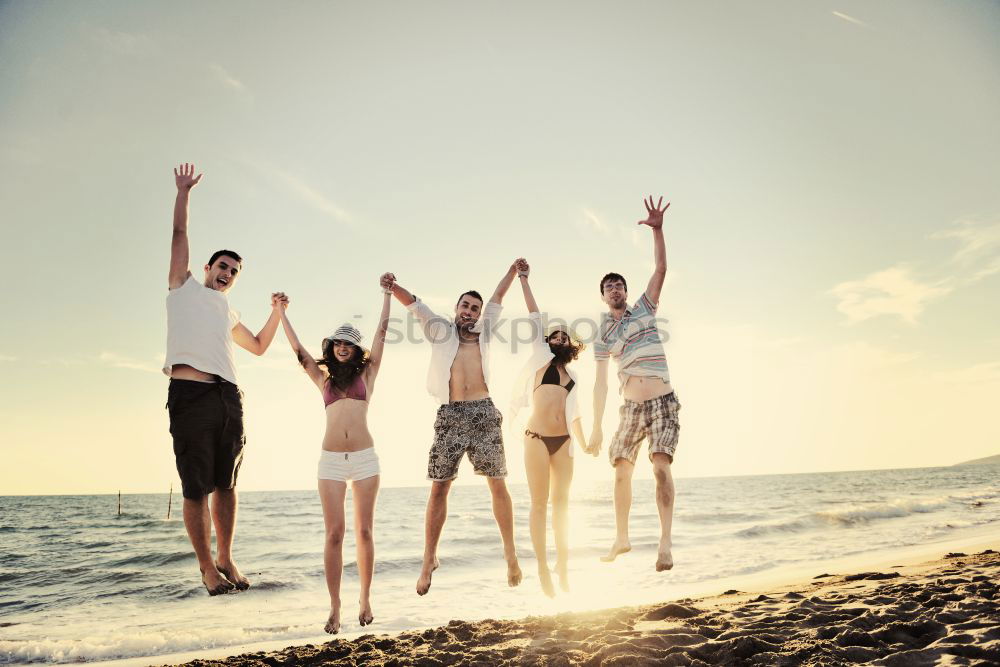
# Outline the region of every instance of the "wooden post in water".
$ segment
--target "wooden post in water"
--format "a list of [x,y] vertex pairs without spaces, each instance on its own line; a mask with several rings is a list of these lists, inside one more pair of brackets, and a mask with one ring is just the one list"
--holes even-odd
[[168,499],[168,509],[166,517],[167,521],[168,519],[169,521],[171,512],[172,496],[172,485],[171,483],[170,490],[170,491]]
[[121,493],[119,489],[118,496],[118,516],[122,515],[121,514]]

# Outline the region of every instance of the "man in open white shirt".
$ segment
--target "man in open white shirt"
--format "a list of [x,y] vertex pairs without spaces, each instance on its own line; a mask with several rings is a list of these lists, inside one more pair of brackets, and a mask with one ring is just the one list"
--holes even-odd
[[426,305],[394,281],[392,293],[421,323],[425,336],[432,346],[432,356],[427,381],[427,390],[440,404],[434,426],[435,438],[429,454],[428,477],[432,482],[425,518],[425,551],[416,589],[419,595],[426,595],[431,585],[432,575],[439,565],[437,547],[447,514],[447,497],[463,455],[468,455],[476,473],[486,477],[492,496],[494,514],[501,533],[510,586],[519,585],[522,575],[514,546],[512,502],[504,480],[507,473],[501,428],[502,416],[489,396],[489,348],[491,332],[502,310],[501,301],[517,274],[515,262],[508,270],[485,307],[479,292],[467,291],[459,297],[451,320],[436,315]]
[[[232,250],[217,250],[204,267],[204,281],[196,280],[189,269],[188,206],[190,192],[203,176],[194,176],[194,165],[184,164],[174,170],[177,193],[174,210],[167,302],[168,329],[167,350],[163,370],[170,378],[167,405],[177,469],[182,483],[184,523],[196,555],[205,587],[212,596],[251,586],[231,557],[238,502],[235,486],[245,444],[242,393],[237,385],[232,342],[260,356],[270,345],[280,321],[279,309],[287,300],[283,293],[271,294],[272,314],[256,336],[240,322],[240,315],[230,307],[227,295],[242,268],[242,258]],[[217,555],[213,560],[211,545],[211,529],[215,523]],[[214,497],[210,509],[208,496]]]

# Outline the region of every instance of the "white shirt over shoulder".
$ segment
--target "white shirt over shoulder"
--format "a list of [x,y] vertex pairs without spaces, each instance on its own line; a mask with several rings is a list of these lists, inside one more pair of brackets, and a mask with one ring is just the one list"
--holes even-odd
[[[459,347],[459,336],[457,326],[453,321],[437,315],[422,301],[417,299],[406,307],[420,321],[428,341],[432,347],[432,355],[427,377],[427,391],[441,404],[450,403],[450,379],[451,367],[457,355]],[[490,302],[485,305],[481,316],[472,329],[474,333],[479,333],[479,344],[484,381],[489,386],[489,346],[492,326],[497,320],[502,310],[501,304]]]
[[[555,356],[546,340],[544,319],[541,313],[532,312],[528,314],[532,324],[532,342],[531,355],[522,368],[518,377],[514,384],[510,409],[511,421],[515,421],[521,409],[529,406],[535,390],[534,383],[538,371],[549,365]],[[574,383],[567,395],[565,403],[565,422],[571,434],[574,421],[580,418],[578,403],[578,394],[579,380],[575,371],[567,364],[565,370]],[[573,449],[571,445],[568,452],[573,456]]]
[[231,308],[226,294],[204,286],[190,274],[181,287],[169,290],[166,298],[167,314],[167,349],[163,372],[170,376],[173,365],[182,364],[190,366],[205,373],[217,375],[234,384],[238,384],[234,361],[232,330],[240,320],[240,314]]

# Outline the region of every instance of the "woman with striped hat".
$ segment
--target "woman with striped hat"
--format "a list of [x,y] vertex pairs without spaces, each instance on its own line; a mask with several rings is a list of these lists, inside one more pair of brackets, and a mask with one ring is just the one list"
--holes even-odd
[[371,350],[365,349],[362,333],[348,322],[322,341],[322,358],[314,359],[300,342],[283,309],[281,320],[286,336],[300,364],[321,393],[325,408],[327,425],[318,468],[318,483],[326,530],[324,549],[324,568],[331,601],[331,610],[324,628],[327,633],[336,634],[341,626],[340,586],[343,570],[342,546],[345,530],[345,501],[348,481],[352,485],[357,551],[357,566],[361,582],[359,620],[362,627],[373,622],[370,591],[374,567],[373,519],[379,484],[379,463],[367,422],[367,411],[382,358],[390,310],[392,277],[387,273],[379,280],[383,290],[383,306]]

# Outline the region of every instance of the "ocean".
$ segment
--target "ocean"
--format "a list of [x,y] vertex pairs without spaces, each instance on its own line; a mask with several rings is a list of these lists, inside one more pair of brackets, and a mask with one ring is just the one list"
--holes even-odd
[[[387,488],[380,492],[375,525],[377,565],[373,587],[374,624],[362,631],[356,620],[357,575],[351,527],[345,540],[344,636],[445,625],[451,619],[509,618],[658,601],[674,597],[684,586],[848,556],[989,533],[1000,527],[1000,465],[714,478],[678,479],[674,530],[674,570],[661,574],[653,570],[659,529],[651,479],[635,480],[631,528],[633,551],[609,565],[599,562],[614,536],[611,481],[572,486],[570,592],[550,600],[540,594],[527,527],[528,495],[525,485],[511,485],[516,515],[516,538],[525,580],[519,588],[507,588],[500,541],[485,483],[453,487],[440,550],[441,565],[428,596],[413,593],[422,553],[424,508],[429,487]],[[175,496],[172,517],[166,521],[167,494],[123,495],[120,517],[115,495],[0,497],[0,663],[60,663],[130,658],[159,665],[158,656],[278,643],[286,645],[320,642],[329,604],[322,569],[323,521],[316,491],[242,492],[235,550],[237,562],[254,583],[248,592],[209,598],[202,587]],[[555,561],[550,533],[550,564]]]

